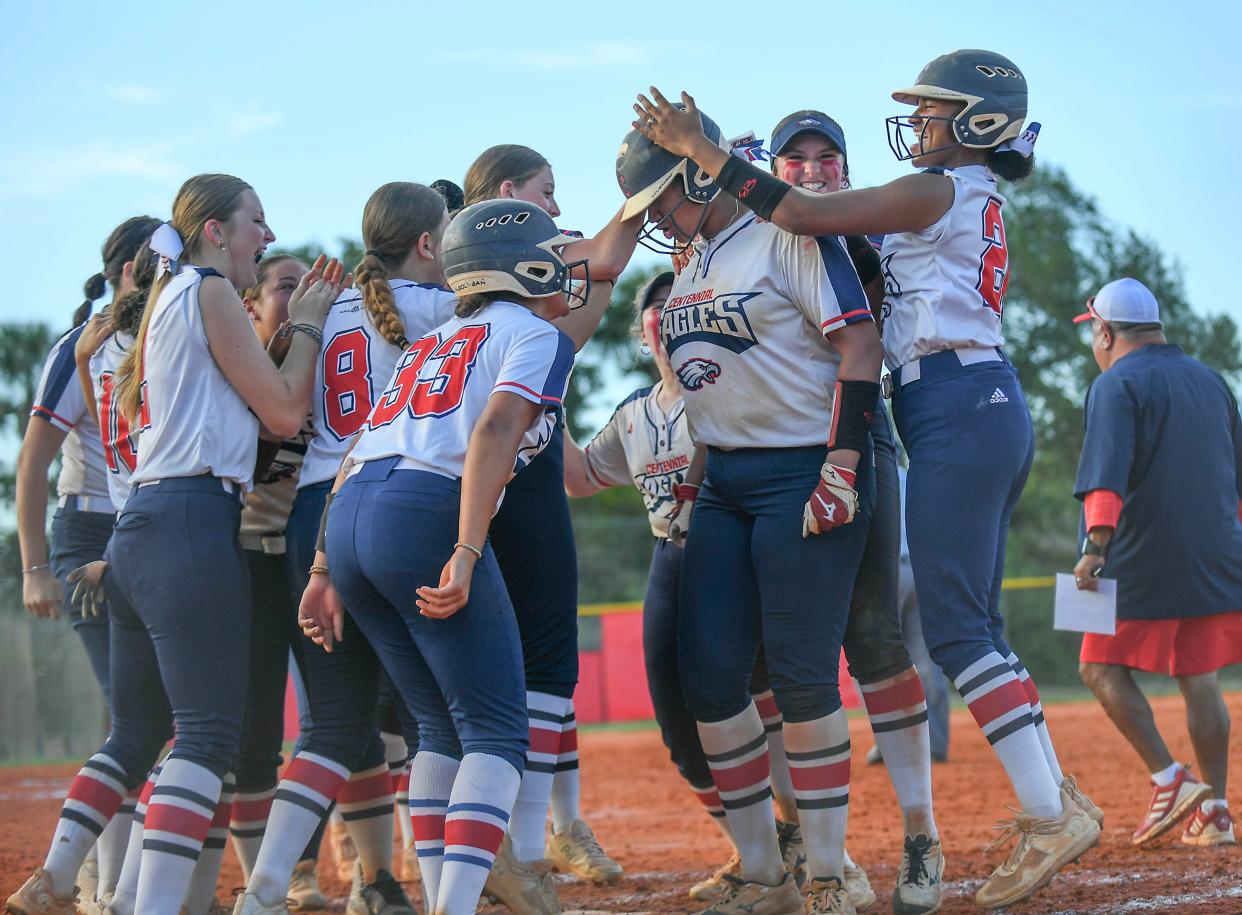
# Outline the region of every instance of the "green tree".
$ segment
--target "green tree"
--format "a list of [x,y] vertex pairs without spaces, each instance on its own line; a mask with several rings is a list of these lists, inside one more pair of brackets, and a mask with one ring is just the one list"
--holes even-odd
[[[0,327],[0,429],[9,441],[20,441],[25,432],[44,364],[57,335],[45,324],[29,322],[4,322]],[[0,504],[11,505],[15,495],[14,461],[0,461]]]

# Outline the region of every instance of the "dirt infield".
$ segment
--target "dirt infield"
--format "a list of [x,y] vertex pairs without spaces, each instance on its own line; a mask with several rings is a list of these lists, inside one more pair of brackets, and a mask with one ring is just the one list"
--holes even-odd
[[[1127,841],[1149,798],[1149,789],[1139,761],[1094,704],[1052,705],[1047,715],[1066,770],[1072,772],[1108,815],[1102,845],[1060,875],[1052,886],[1017,911],[1033,913],[1242,913],[1242,849],[1192,849],[1177,842],[1178,829],[1148,849],[1134,850]],[[726,846],[669,764],[655,730],[623,733],[588,732],[581,736],[584,811],[604,846],[626,867],[626,877],[615,886],[599,888],[564,882],[559,889],[566,910],[618,913],[691,911],[685,887],[725,858]],[[934,767],[936,811],[947,857],[946,913],[977,912],[972,894],[997,859],[986,859],[981,850],[991,839],[993,820],[1007,813],[1002,804],[1013,801],[998,764],[966,712],[953,714],[951,761]],[[0,769],[4,829],[0,834],[0,892],[9,894],[41,860],[73,766]],[[861,764],[871,740],[865,718],[851,720],[854,754],[849,833],[849,851],[868,871],[880,899],[873,912],[892,911],[888,903],[899,859],[899,814],[883,768]],[[1156,699],[1156,716],[1178,759],[1192,760],[1179,698]],[[1232,741],[1233,809],[1242,809],[1237,779],[1242,777],[1242,751],[1236,738]],[[222,898],[239,882],[239,872],[230,850],[220,882]],[[1242,692],[1227,697],[1234,720],[1242,719]],[[323,869],[325,890],[340,896],[345,888]],[[344,898],[338,898],[334,910],[344,910]]]

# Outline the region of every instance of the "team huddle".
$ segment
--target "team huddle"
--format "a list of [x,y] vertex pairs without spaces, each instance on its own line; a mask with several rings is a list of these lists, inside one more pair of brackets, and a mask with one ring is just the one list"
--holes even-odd
[[[65,454],[50,553],[32,496],[19,497],[26,604],[39,615],[70,614],[110,704],[111,734],[72,782],[44,864],[6,903],[10,913],[214,914],[218,867],[230,837],[247,882],[231,911],[244,915],[324,908],[314,872],[325,830],[350,849],[351,913],[414,913],[394,870],[394,831],[400,832],[406,878],[418,871],[424,912],[457,915],[491,897],[518,914],[560,912],[552,870],[607,884],[624,876],[581,817],[574,691],[578,676],[576,556],[567,498],[632,484],[642,493],[655,539],[642,627],[648,686],[669,757],[735,852],[688,893],[711,914],[853,913],[874,906],[877,894],[846,850],[851,746],[836,668],[843,647],[902,811],[902,850],[891,907],[902,915],[940,910],[946,865],[934,816],[926,699],[897,617],[902,510],[929,654],[958,689],[1012,784],[1020,809],[1001,839],[1016,845],[976,894],[985,909],[1026,900],[1098,842],[1103,815],[1060,767],[1033,681],[1004,638],[999,598],[1008,523],[1032,465],[1032,422],[1000,331],[1009,264],[997,177],[1016,182],[1031,172],[1038,124],[1027,124],[1027,82],[1012,61],[990,51],[960,50],[935,59],[895,99],[915,111],[887,120],[893,152],[921,171],[878,188],[850,189],[845,133],[828,114],[803,109],[779,122],[763,155],[755,142],[731,142],[689,96],[640,95],[615,165],[623,206],[593,237],[560,231],[551,166],[526,146],[493,146],[454,184],[385,183],[365,203],[358,265],[265,254],[275,240],[256,190],[231,175],[196,175],[179,189],[169,222],[134,216],[113,232],[87,296],[112,288],[113,304],[89,321],[89,300],[48,360],[26,441],[35,455]],[[575,357],[597,328],[638,242],[672,256],[636,297],[634,328],[660,379],[630,395],[584,448],[565,432],[563,403]],[[290,764],[279,772],[286,669],[299,688],[300,732]],[[903,508],[894,427],[910,459]]]

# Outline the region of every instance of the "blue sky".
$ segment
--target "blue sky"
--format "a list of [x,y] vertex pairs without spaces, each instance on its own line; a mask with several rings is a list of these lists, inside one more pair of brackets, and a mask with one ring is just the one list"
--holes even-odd
[[903,111],[888,93],[911,82],[926,60],[957,47],[989,47],[1008,55],[1024,70],[1031,88],[1031,117],[1045,125],[1037,151],[1043,161],[1062,165],[1113,220],[1154,238],[1184,266],[1192,304],[1204,311],[1227,311],[1242,322],[1231,271],[1242,199],[1232,165],[1242,142],[1242,82],[1237,69],[1242,3],[1202,2],[1179,10],[1153,2],[930,4],[862,3],[559,4],[441,3],[130,3],[6,3],[0,58],[0,264],[13,291],[0,302],[0,320],[41,320],[66,326],[85,278],[98,269],[100,243],[118,221],[137,212],[165,217],[181,180],[200,171],[230,171],[253,184],[264,203],[280,245],[358,235],[362,206],[373,188],[389,180],[461,179],[468,163],[488,145],[514,141],[538,148],[554,165],[564,226],[592,232],[621,204],[612,169],[634,94],[653,82],[669,93],[686,87],[730,135],[753,128],[763,138],[784,114],[807,106],[826,110],[846,127],[855,184],[880,183],[908,171],[887,149],[883,118]]

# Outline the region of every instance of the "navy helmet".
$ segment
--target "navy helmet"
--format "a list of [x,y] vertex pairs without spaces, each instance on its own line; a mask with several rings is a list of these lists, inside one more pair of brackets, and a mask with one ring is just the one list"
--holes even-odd
[[[671,183],[680,180],[685,195],[683,200],[704,206],[716,198],[721,190],[707,171],[688,158],[677,156],[661,147],[634,129],[626,135],[617,154],[616,174],[619,187],[626,199],[621,217],[627,219],[646,210]],[[653,233],[660,228],[659,224],[646,226],[639,241],[649,248],[663,252],[684,250],[686,246],[670,246],[654,237]],[[720,127],[704,113],[700,112],[703,133],[712,142],[727,150]],[[705,210],[699,221],[700,227],[705,216]]]
[[579,289],[571,280],[572,269],[578,268],[587,273],[586,289],[590,289],[586,260],[566,263],[560,249],[578,239],[560,232],[547,212],[533,204],[514,199],[503,198],[480,202],[465,208],[451,222],[443,237],[442,258],[446,278],[453,292],[462,295],[490,292],[511,292],[527,298],[542,298],[561,292],[583,301],[589,293]]
[[[936,118],[948,122],[956,143],[966,148],[989,149],[1020,136],[1027,113],[1028,88],[1024,75],[1011,60],[995,52],[977,49],[962,49],[940,56],[924,67],[911,87],[895,91],[892,95],[895,101],[916,106],[922,97],[963,103],[962,109],[953,118]],[[914,158],[901,130],[914,128],[904,115],[888,118],[890,145],[898,159]],[[924,153],[938,150],[920,150]]]

